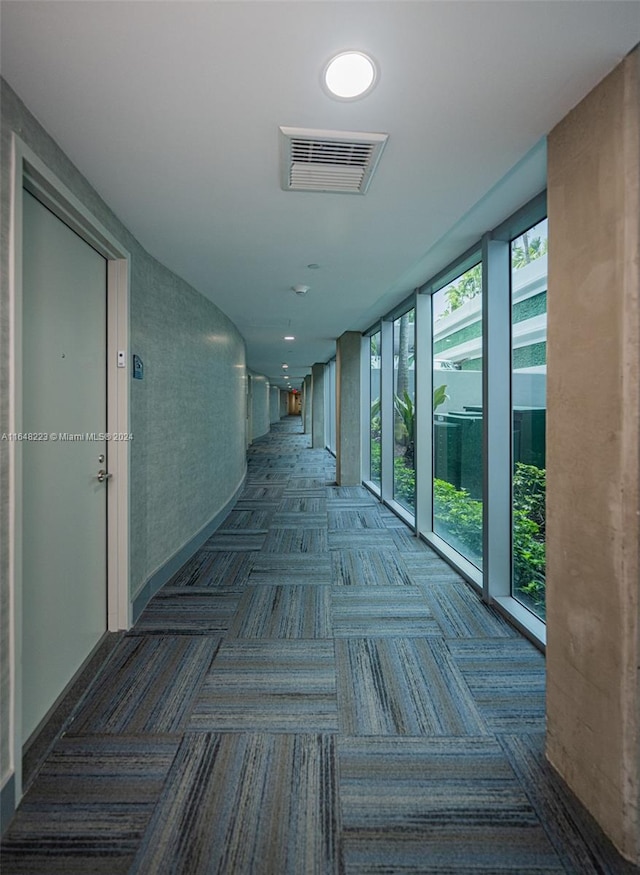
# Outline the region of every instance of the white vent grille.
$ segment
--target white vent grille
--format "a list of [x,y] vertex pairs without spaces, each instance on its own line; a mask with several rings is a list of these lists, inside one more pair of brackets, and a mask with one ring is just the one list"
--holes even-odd
[[284,190],[297,190],[364,194],[369,186],[372,176],[388,137],[388,134],[312,130],[280,126],[282,149],[282,186]]

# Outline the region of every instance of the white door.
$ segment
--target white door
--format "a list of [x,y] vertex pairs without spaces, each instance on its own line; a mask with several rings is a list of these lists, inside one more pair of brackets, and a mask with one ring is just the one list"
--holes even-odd
[[22,741],[27,741],[107,629],[106,570],[106,523],[107,481],[98,482],[98,471],[108,471],[106,432],[106,260],[25,190],[23,216],[23,429],[32,439],[23,441],[23,510]]

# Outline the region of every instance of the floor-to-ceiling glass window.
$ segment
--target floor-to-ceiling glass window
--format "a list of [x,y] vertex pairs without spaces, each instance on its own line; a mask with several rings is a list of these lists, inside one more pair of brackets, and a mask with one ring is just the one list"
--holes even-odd
[[370,433],[370,481],[380,488],[381,484],[381,360],[381,331],[369,336],[370,350],[370,419],[369,423]]
[[513,576],[512,595],[540,617],[545,617],[545,466],[547,298],[547,220],[545,219],[511,241],[512,394],[513,414],[513,478],[512,501]]
[[362,451],[370,450],[370,481],[380,489],[383,499],[406,521],[413,513],[418,533],[467,579],[541,641],[545,641],[545,478],[547,243],[546,196],[543,192],[495,227],[376,324],[363,353],[369,360],[369,431]]
[[482,569],[483,551],[483,436],[482,331],[482,265],[478,263],[432,294],[433,408],[433,531],[475,566]]
[[393,376],[394,404],[394,449],[393,498],[411,512],[415,512],[415,326],[415,310],[411,309],[393,321],[394,372]]

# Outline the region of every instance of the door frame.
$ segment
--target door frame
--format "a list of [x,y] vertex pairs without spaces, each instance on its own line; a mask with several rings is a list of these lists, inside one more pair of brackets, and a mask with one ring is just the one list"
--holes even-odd
[[[130,434],[129,380],[130,376],[129,313],[130,256],[127,250],[14,132],[12,136],[12,161],[9,280],[10,310],[10,432],[23,432],[22,338],[23,190],[27,190],[107,260],[107,430],[112,433]],[[23,457],[21,441],[13,440],[9,446],[10,538],[9,549],[10,680],[11,690],[10,724],[12,761],[10,767],[14,776],[16,806],[22,795],[22,562],[23,550],[22,511],[22,475]],[[130,448],[127,441],[111,442],[108,456],[110,473],[114,474],[108,485],[107,520],[107,608],[106,629],[111,632],[127,629],[131,626],[131,606],[129,594],[129,482]],[[125,367],[118,367],[118,351],[123,351]]]

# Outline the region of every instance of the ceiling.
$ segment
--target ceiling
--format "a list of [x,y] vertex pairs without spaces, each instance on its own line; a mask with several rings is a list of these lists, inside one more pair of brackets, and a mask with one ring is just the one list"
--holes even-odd
[[[248,365],[283,386],[281,363],[288,362],[292,382],[299,382],[314,362],[327,361],[335,352],[335,338],[347,330],[363,330],[545,185],[544,135],[640,40],[640,2],[564,0],[357,2],[292,0],[288,2],[113,0],[2,0],[2,75],[140,242],[155,257],[216,303],[235,323],[246,340]],[[390,134],[387,144],[366,195],[281,190],[278,129],[279,125]],[[360,101],[343,102],[331,99],[319,84],[322,67],[333,54],[350,47],[369,52],[379,64],[380,77],[373,91]],[[307,295],[297,296],[291,289],[296,283],[311,286]]]

